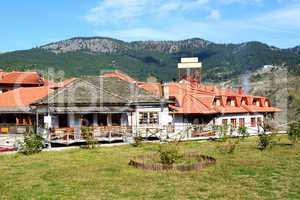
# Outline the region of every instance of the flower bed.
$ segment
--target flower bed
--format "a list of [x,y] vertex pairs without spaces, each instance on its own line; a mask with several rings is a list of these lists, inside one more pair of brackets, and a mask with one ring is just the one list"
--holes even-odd
[[139,156],[137,156],[129,161],[129,165],[138,168],[147,170],[158,171],[171,170],[184,171],[199,170],[214,164],[216,163],[216,159],[215,158],[197,153],[188,153],[184,154],[182,159],[178,162],[170,165],[160,163],[159,160],[159,156],[156,152],[151,154],[147,154]]

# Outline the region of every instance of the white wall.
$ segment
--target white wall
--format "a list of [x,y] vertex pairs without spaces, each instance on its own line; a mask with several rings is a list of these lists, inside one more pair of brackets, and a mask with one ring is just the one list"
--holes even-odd
[[[261,113],[256,113],[252,114],[248,113],[244,114],[245,113],[242,114],[225,114],[214,118],[215,122],[215,125],[222,125],[222,121],[223,119],[227,119],[228,121],[228,125],[230,125],[230,122],[232,118],[236,119],[237,123],[237,127],[235,131],[232,132],[232,134],[237,135],[238,133],[237,128],[238,130],[239,124],[239,120],[240,118],[244,118],[245,120],[245,125],[247,128],[248,133],[253,134],[257,134],[259,126],[251,127],[251,118],[253,117],[257,119],[259,116],[262,120],[263,122],[264,118],[264,115]],[[175,132],[179,133],[177,132],[184,130],[192,124],[190,123],[188,123],[187,120],[184,119],[183,115],[177,115],[179,114],[175,115],[174,114],[173,120],[172,122],[175,127]],[[207,124],[209,125],[213,125],[213,120],[212,120]],[[260,130],[261,131],[262,131],[261,127]]]
[[[253,134],[257,134],[258,132],[258,126],[256,125],[255,127],[251,127],[251,118],[255,118],[257,122],[257,118],[259,117],[263,120],[262,121],[264,120],[264,115],[261,113],[257,113],[249,114],[251,113],[248,113],[244,114],[225,114],[222,116],[216,118],[216,125],[222,125],[222,121],[223,119],[227,119],[228,121],[228,125],[230,125],[230,120],[234,118],[237,120],[237,127],[239,127],[239,120],[240,118],[244,118],[245,120],[245,125],[247,128],[248,133]],[[234,131],[233,134],[236,135],[237,133],[237,131]],[[261,129],[260,127],[260,131],[262,131]]]
[[[162,129],[164,130],[165,129],[164,127],[170,123],[168,122],[172,122],[172,117],[169,116],[169,112],[168,107],[154,106],[138,106],[137,108],[136,106],[136,111],[132,113],[131,119],[132,123],[133,132],[136,133],[138,129],[150,127]],[[140,125],[139,122],[139,113],[142,112],[158,112],[158,124],[156,125],[148,125],[150,126]]]

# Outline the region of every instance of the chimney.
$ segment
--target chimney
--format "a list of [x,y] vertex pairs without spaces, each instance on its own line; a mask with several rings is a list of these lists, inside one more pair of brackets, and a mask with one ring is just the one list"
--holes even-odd
[[242,87],[240,87],[242,86],[238,87],[238,94],[243,95],[244,93],[244,91]]
[[198,58],[196,57],[192,57],[188,58],[181,58],[181,62],[179,64],[178,62],[179,80],[185,79],[189,81],[197,81],[199,84],[201,81],[201,73],[202,63],[198,61]]
[[4,79],[3,78],[4,73],[2,69],[0,69],[0,80]]
[[162,94],[165,99],[169,99],[169,87],[167,83],[163,83],[161,84],[162,86]]

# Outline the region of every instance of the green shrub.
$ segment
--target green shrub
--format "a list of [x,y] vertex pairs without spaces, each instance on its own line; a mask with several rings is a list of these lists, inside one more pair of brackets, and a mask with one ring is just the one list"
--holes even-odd
[[27,130],[24,135],[24,139],[23,141],[19,143],[20,147],[19,151],[24,154],[27,155],[38,153],[42,150],[43,144],[43,139],[40,135],[36,134],[33,130],[29,129],[31,130]]
[[265,133],[261,133],[263,134],[259,134],[258,137],[258,147],[260,150],[264,150],[271,144],[272,136],[273,135],[268,135]]
[[229,127],[227,124],[223,124],[225,125],[221,125],[218,127],[219,133],[219,141],[224,142],[226,142],[229,137],[227,133],[228,133]]
[[176,145],[170,144],[166,145],[160,146],[159,153],[160,161],[162,164],[171,165],[173,164],[182,158],[182,156],[179,152]]
[[288,139],[293,143],[291,144],[295,144],[299,141],[300,137],[300,121],[296,122],[295,122],[289,125],[288,135]]
[[135,136],[134,138],[133,136],[133,141],[132,145],[133,147],[137,147],[141,146],[143,139],[141,136]]
[[235,141],[231,140],[229,140],[224,143],[218,145],[217,148],[221,153],[233,153],[236,148],[236,146],[239,140]]
[[94,138],[92,127],[90,127],[82,126],[81,129],[81,135],[86,141],[86,147],[89,149],[93,149],[97,146],[95,145],[99,142]]
[[249,134],[247,130],[247,127],[243,126],[241,127],[239,127],[238,130],[239,135],[243,137],[241,138],[244,139],[249,136]]

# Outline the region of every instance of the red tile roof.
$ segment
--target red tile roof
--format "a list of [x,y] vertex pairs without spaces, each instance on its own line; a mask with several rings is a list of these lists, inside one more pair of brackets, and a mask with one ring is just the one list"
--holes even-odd
[[15,89],[4,93],[0,95],[0,107],[23,107],[28,106],[35,101],[36,101],[48,95],[49,91],[50,91],[48,87],[21,87],[16,89]]
[[[193,114],[197,113],[202,114],[227,113],[238,113],[271,112],[278,112],[282,110],[272,107],[271,102],[262,96],[256,96],[246,95],[241,87],[237,91],[231,90],[233,89],[222,88],[212,85],[207,85],[201,84],[196,81],[187,77],[179,82],[175,82],[164,84],[164,87],[167,87],[169,97],[176,100],[175,104],[169,107],[177,113]],[[140,87],[156,95],[162,95],[162,85],[158,83],[153,84],[153,83],[140,82],[135,80],[130,77],[119,72],[115,72],[111,73],[107,73],[106,76],[113,76],[132,83],[136,83]],[[228,98],[232,99],[235,103],[235,105],[227,105],[227,100]],[[220,105],[215,105],[214,102],[215,98],[220,98]],[[261,104],[258,106],[253,104],[254,99],[258,100]],[[246,105],[242,105],[242,100],[246,100]],[[269,101],[269,106],[265,106],[265,101]]]
[[159,83],[146,83],[142,82],[137,84],[139,87],[144,89],[150,92],[156,96],[161,96],[162,94],[162,85]]
[[19,72],[15,71],[11,72],[5,72],[1,71],[0,74],[0,84],[13,84],[32,85],[43,85],[43,81],[40,75],[36,72]]
[[114,70],[116,71],[104,73],[102,76],[107,77],[115,77],[128,82],[131,83],[135,83],[139,82],[137,81],[124,73],[118,72],[120,71]]

